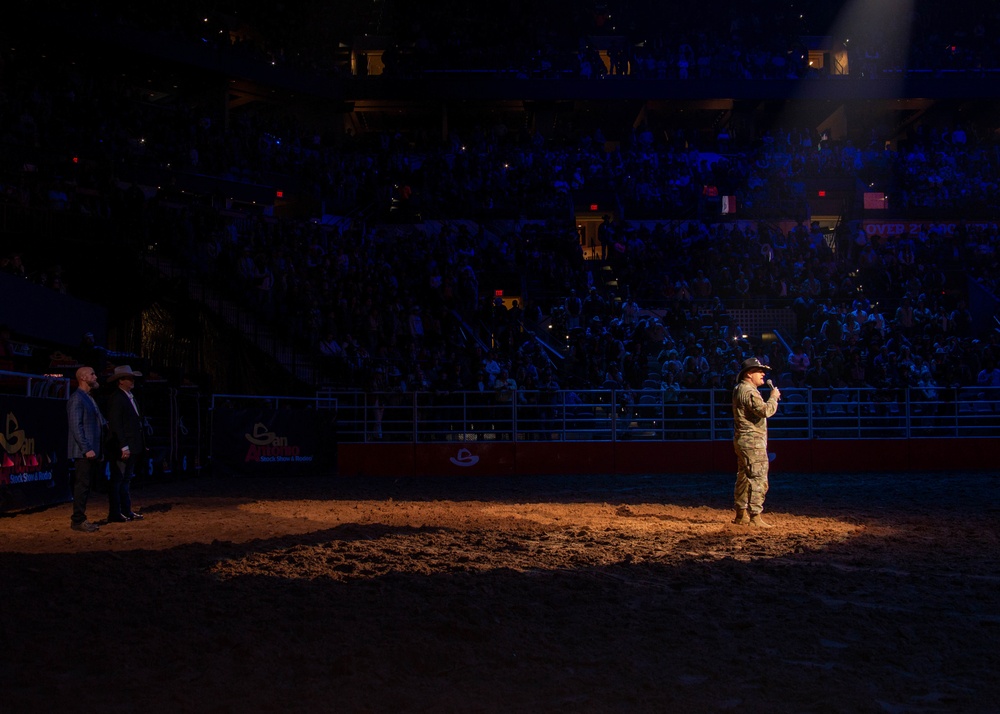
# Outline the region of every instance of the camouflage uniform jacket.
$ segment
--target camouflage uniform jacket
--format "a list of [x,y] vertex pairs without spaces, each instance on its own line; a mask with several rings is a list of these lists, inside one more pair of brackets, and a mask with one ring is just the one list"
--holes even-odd
[[757,388],[747,381],[741,380],[734,389],[733,396],[734,431],[734,441],[736,445],[745,448],[765,448],[767,443],[767,423],[766,419],[776,413],[778,404],[773,391],[766,402],[763,398]]

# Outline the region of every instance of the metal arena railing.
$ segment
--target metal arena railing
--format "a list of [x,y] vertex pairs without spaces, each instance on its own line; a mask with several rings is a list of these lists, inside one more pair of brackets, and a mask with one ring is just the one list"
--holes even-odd
[[70,392],[70,380],[60,375],[50,374],[43,375],[3,370],[0,370],[0,394],[48,399],[68,399]]
[[[400,443],[465,442],[695,441],[732,439],[731,391],[727,390],[594,390],[518,390],[512,393],[448,392],[331,392],[315,398],[224,396],[228,403],[241,405],[247,401],[273,408],[306,408],[335,414],[337,440],[342,443],[392,442]],[[992,436],[1000,431],[1000,388],[967,387],[963,388],[838,389],[783,389],[778,413],[767,421],[772,438],[803,439],[865,439]]]

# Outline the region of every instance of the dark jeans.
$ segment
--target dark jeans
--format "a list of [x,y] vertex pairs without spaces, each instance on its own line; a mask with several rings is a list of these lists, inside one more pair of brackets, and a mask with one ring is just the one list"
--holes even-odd
[[86,515],[86,508],[93,482],[94,474],[99,473],[99,468],[104,462],[100,459],[74,458],[75,479],[73,491],[73,510],[71,521],[76,524],[82,523],[87,520]]
[[110,479],[108,499],[109,503],[109,520],[117,519],[121,515],[129,516],[132,512],[130,492],[130,484],[134,475],[137,457],[134,453],[126,460],[117,460],[114,467],[110,469]]

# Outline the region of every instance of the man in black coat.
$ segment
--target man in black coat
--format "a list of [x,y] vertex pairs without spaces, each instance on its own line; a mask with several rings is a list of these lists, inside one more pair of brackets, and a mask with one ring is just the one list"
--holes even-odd
[[109,503],[108,523],[143,519],[142,515],[131,510],[130,482],[134,476],[137,463],[143,458],[145,451],[145,434],[141,413],[132,393],[136,378],[142,376],[142,372],[135,372],[126,364],[115,368],[110,381],[117,386],[107,403],[109,429],[111,433],[111,443],[108,450],[108,458],[116,461],[110,470]]

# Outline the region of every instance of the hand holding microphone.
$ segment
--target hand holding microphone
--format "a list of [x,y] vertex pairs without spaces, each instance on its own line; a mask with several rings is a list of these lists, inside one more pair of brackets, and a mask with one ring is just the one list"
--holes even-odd
[[775,397],[775,399],[780,401],[781,395],[780,389],[776,387],[771,379],[767,379],[766,382],[767,386],[771,389],[772,393]]

